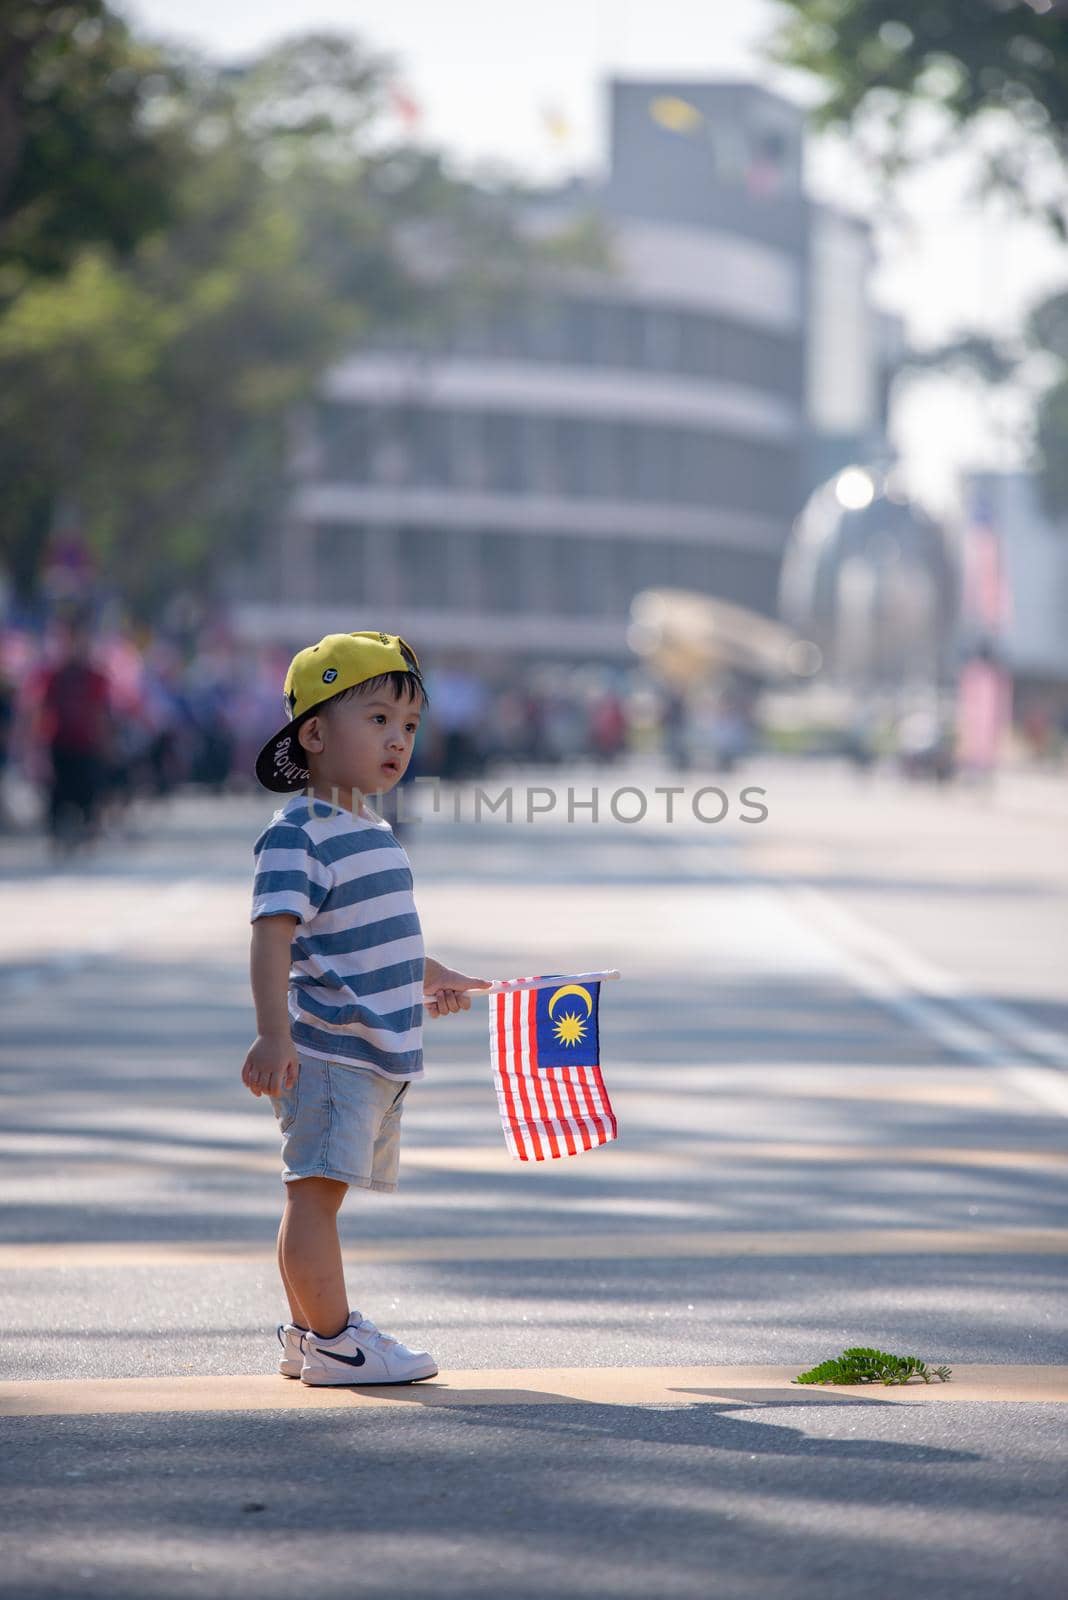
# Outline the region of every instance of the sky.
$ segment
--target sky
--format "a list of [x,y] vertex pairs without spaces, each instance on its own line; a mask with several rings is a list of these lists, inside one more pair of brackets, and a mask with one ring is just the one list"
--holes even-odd
[[[396,79],[422,108],[417,138],[445,149],[466,172],[505,168],[542,181],[599,170],[605,160],[606,118],[604,82],[610,76],[743,77],[811,103],[817,90],[804,80],[769,67],[760,50],[779,10],[772,0],[546,0],[520,5],[491,0],[272,0],[127,0],[111,1],[143,33],[192,45],[219,59],[243,59],[294,33],[323,28],[351,33],[396,62]],[[1029,305],[1068,283],[1068,252],[1040,228],[992,206],[981,208],[968,196],[969,152],[911,180],[901,194],[903,222],[891,224],[846,138],[825,136],[808,144],[807,181],[811,194],[871,218],[878,262],[871,286],[875,303],[904,317],[908,336],[916,346],[931,346],[965,329],[1012,336]],[[961,470],[1019,465],[1026,456],[1028,402],[1022,393],[986,398],[968,381],[941,377],[912,381],[897,410],[894,436],[911,488],[935,510],[951,508]],[[567,123],[567,138],[554,138],[545,124],[548,108]]]

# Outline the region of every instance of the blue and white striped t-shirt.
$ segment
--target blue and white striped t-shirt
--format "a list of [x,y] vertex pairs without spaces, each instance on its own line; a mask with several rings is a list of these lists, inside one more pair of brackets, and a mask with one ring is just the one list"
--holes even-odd
[[296,917],[289,982],[289,1006],[293,1042],[303,1054],[370,1068],[388,1078],[407,1079],[422,1077],[422,992],[425,954],[408,857],[385,820],[362,817],[299,794],[285,804],[255,843],[256,864],[251,919],[285,913]]

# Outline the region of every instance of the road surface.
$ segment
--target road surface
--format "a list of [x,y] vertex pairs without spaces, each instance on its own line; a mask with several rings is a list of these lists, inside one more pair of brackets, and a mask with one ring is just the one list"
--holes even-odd
[[[272,809],[271,798],[183,798],[141,820],[138,837],[57,869],[32,838],[0,842],[4,1084],[0,1425],[6,1513],[0,1593],[46,1597],[316,1596],[657,1596],[757,1600],[1050,1597],[1064,1593],[1068,1115],[1068,804],[1056,779],[1007,778],[993,794],[938,791],[763,758],[720,780],[633,768],[495,776],[490,791],[513,784],[516,819],[473,819],[470,793],[406,832],[430,951],[485,976],[620,967],[601,1004],[602,1063],[622,1129],[619,1143],[568,1162],[521,1167],[506,1156],[489,1072],[485,1009],[427,1024],[427,1076],[409,1093],[399,1192],[350,1195],[343,1220],[353,1306],[439,1359],[440,1379],[398,1391],[309,1391],[273,1375],[280,1304],[272,1257],[280,1192],[274,1119],[238,1082],[251,1024],[246,975],[250,842]],[[856,1342],[951,1365],[951,1382],[883,1392],[797,1389],[790,1377]],[[697,820],[692,793],[717,781],[730,802],[723,824]],[[617,822],[606,807],[623,785],[648,798],[642,823]],[[566,815],[566,786],[585,800],[598,785],[602,816]],[[744,786],[763,788],[766,821],[741,821]],[[529,786],[553,794],[553,809],[521,822]],[[655,789],[682,785],[671,824]]]

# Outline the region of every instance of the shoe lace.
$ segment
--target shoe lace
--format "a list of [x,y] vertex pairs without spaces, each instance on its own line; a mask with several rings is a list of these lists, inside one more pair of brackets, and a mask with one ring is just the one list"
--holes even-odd
[[356,1326],[356,1331],[380,1348],[398,1345],[400,1340],[383,1332],[369,1319],[363,1318]]

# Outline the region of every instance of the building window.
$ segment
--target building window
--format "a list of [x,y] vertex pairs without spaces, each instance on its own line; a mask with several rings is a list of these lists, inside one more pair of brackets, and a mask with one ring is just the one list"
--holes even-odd
[[445,336],[445,348],[452,354],[462,356],[484,356],[490,353],[491,345],[491,333],[487,317],[480,312],[459,317],[448,329]]
[[551,584],[550,608],[563,616],[579,616],[589,614],[592,600],[591,583],[592,574],[583,558],[583,540],[575,536],[556,534],[543,541],[546,545],[545,558],[548,564]]
[[529,358],[537,360],[558,361],[564,358],[565,348],[562,312],[559,303],[545,299],[533,298],[527,302],[524,317],[524,352]]
[[368,478],[372,483],[395,486],[409,483],[411,469],[410,448],[413,430],[413,408],[397,407],[370,410],[366,413],[369,438]]
[[569,299],[563,303],[564,349],[563,354],[566,361],[577,364],[590,365],[595,359],[594,320],[594,307],[592,303],[582,299]]
[[618,443],[618,429],[615,423],[607,421],[590,421],[586,426],[586,481],[590,495],[605,498],[618,498],[619,486]]
[[329,479],[342,482],[369,482],[373,436],[372,413],[365,407],[327,403],[318,410],[317,430],[322,452],[324,474]]
[[445,601],[448,570],[447,536],[439,529],[416,527],[403,527],[396,534],[396,547],[401,605],[437,608]]
[[489,413],[484,420],[484,431],[488,484],[492,490],[515,493],[523,488],[524,471],[522,419],[514,413]]
[[528,491],[537,494],[555,495],[560,491],[560,465],[556,447],[555,429],[551,420],[541,416],[531,416],[523,419],[525,439],[525,483]]
[[457,487],[483,489],[488,481],[488,464],[484,432],[484,420],[481,414],[457,410],[448,415],[450,480]]
[[705,593],[715,593],[715,550],[705,545],[692,544],[680,547],[680,570],[677,582],[682,587]]
[[583,581],[588,593],[589,601],[588,609],[592,616],[601,617],[613,615],[618,611],[614,581],[613,542],[606,538],[591,537],[583,540],[583,561],[587,572]]
[[362,601],[367,594],[364,568],[365,532],[360,525],[327,523],[318,526],[315,532],[314,550],[316,598],[322,602],[343,600]]
[[481,603],[479,609],[491,612],[514,612],[524,609],[524,597],[522,591],[519,539],[514,535],[495,532],[487,532],[478,534],[478,592]]
[[592,302],[590,308],[594,324],[594,359],[597,365],[612,367],[624,365],[626,352],[626,336],[622,308],[613,302]]
[[580,419],[569,417],[555,419],[553,426],[559,481],[564,495],[581,496],[585,491],[584,423]]
[[449,441],[445,415],[441,412],[419,407],[412,414],[409,444],[410,468],[410,482],[420,486],[438,486],[448,482],[449,466]]
[[682,317],[680,313],[662,308],[652,308],[647,314],[646,342],[647,364],[657,371],[680,371],[682,364]]

